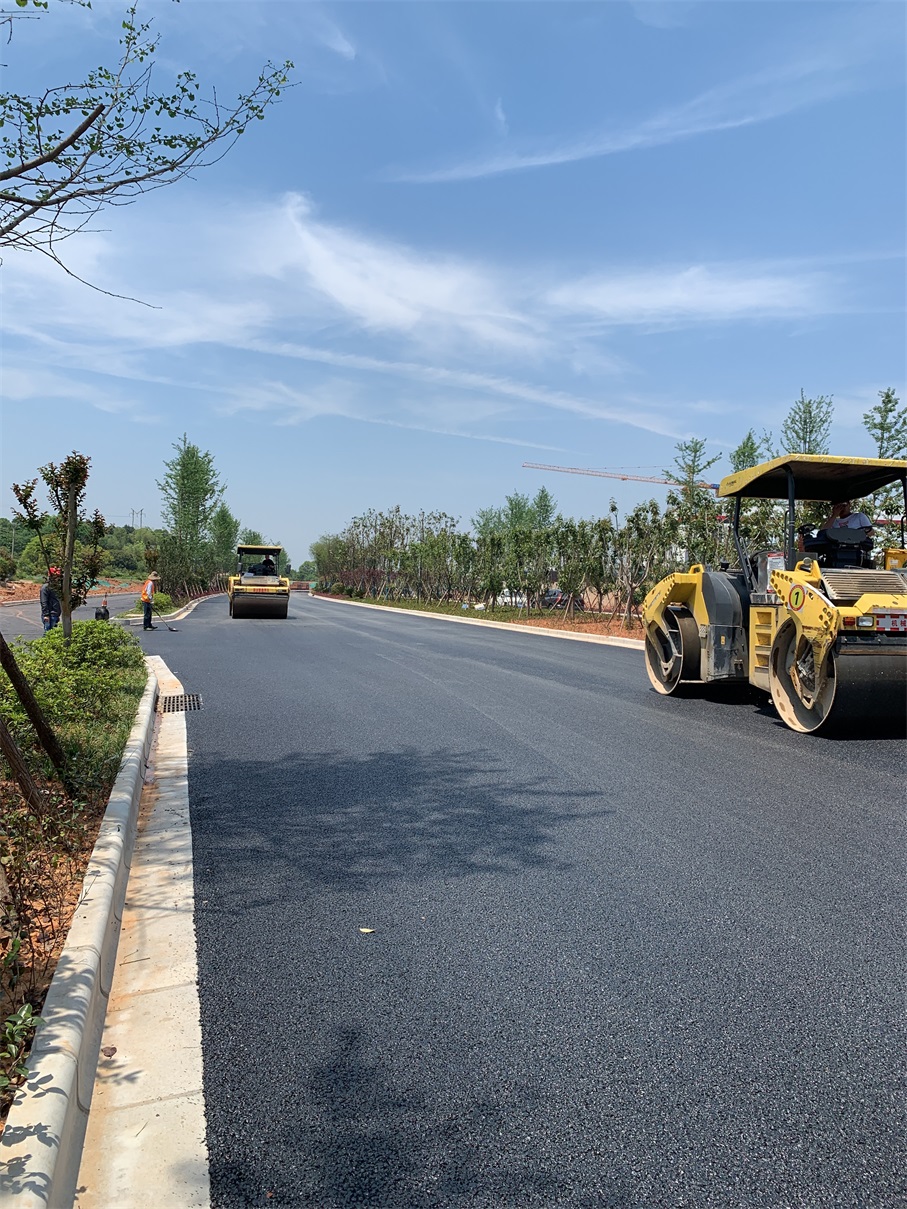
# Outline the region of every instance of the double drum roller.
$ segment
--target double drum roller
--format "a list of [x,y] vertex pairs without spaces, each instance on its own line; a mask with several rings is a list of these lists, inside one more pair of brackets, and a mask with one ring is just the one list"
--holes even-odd
[[[900,547],[886,549],[875,564],[870,533],[857,528],[832,527],[804,540],[805,550],[795,549],[795,506],[797,500],[838,501],[855,499],[900,481],[907,514],[907,461],[788,455],[724,478],[717,494],[735,499],[733,531],[740,567],[716,572],[699,565],[665,578],[649,593],[643,605],[647,674],[656,691],[669,696],[685,685],[743,681],[769,692],[782,720],[795,731],[814,732],[831,720],[851,724],[903,717],[907,711],[907,554],[902,531]],[[740,501],[748,497],[788,501],[787,550],[747,552],[740,531]]]

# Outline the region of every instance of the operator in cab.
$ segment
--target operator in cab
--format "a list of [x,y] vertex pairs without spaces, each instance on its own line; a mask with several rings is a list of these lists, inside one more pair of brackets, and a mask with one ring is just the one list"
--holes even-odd
[[872,521],[864,512],[854,513],[849,500],[843,500],[833,503],[830,514],[819,526],[819,532],[839,528],[862,529],[866,530],[865,537],[872,537]]

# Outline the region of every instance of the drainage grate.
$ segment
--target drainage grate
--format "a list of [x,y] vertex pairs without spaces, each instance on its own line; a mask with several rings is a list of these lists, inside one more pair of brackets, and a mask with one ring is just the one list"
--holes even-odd
[[161,713],[174,712],[183,712],[202,709],[202,700],[200,694],[174,694],[159,697],[159,709]]

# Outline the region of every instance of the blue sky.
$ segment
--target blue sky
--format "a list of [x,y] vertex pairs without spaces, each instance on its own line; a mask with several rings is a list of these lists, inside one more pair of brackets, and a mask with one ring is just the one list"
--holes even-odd
[[[602,515],[612,494],[625,509],[661,488],[520,469],[523,461],[661,474],[680,438],[702,436],[726,472],[728,454],[749,428],[777,430],[800,390],[835,397],[832,453],[872,454],[860,417],[889,385],[905,398],[905,5],[900,3],[748,2],[466,3],[184,2],[143,5],[162,33],[157,82],[190,65],[224,95],[252,84],[264,59],[294,59],[298,86],[213,169],[112,212],[65,248],[72,269],[103,288],[150,304],[112,299],[85,287],[36,254],[6,254],[0,273],[3,409],[0,513],[10,514],[10,485],[77,447],[94,458],[90,503],[120,524],[136,509],[157,524],[162,465],[182,433],[215,455],[233,512],[304,559],[310,542],[368,508],[442,509],[464,520],[513,491],[548,486],[567,515]],[[60,83],[113,58],[122,7],[100,1],[90,10],[64,8],[18,26],[4,53],[6,87],[23,91]]]

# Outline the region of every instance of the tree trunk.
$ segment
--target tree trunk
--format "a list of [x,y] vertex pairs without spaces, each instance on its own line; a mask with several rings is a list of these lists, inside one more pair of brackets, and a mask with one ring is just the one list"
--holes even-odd
[[4,637],[0,633],[0,662],[37,733],[40,743],[65,782],[67,773],[67,761],[62,748],[54,732],[46,721],[30,686],[22,673],[14,656]]
[[65,543],[62,570],[62,588],[61,609],[64,640],[68,646],[72,633],[72,576],[78,515],[78,487],[72,484],[67,490],[65,520]]
[[44,803],[39,791],[28,769],[21,752],[2,718],[0,718],[0,750],[10,767],[13,775],[24,797],[31,808],[40,817],[44,811]]

